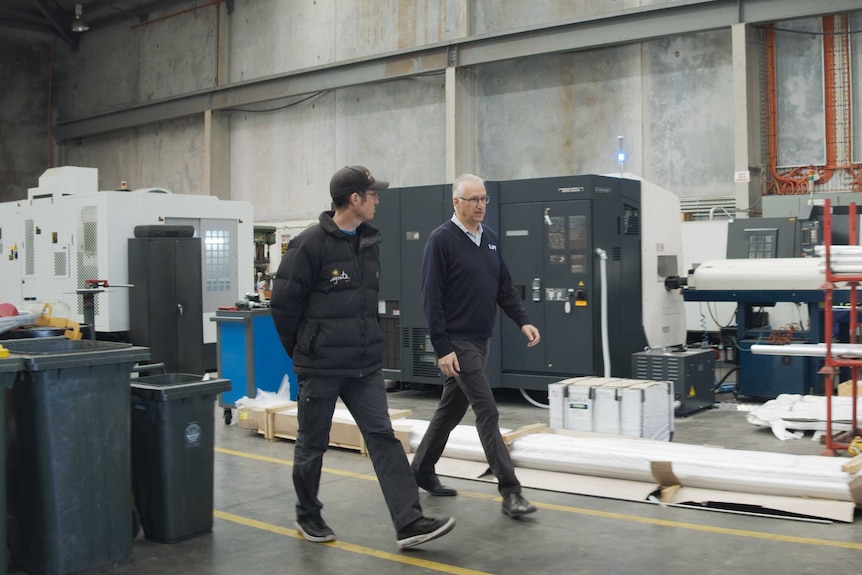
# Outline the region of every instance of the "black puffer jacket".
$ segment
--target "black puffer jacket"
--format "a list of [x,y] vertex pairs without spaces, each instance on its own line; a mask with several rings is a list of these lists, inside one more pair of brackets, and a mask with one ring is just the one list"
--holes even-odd
[[339,230],[332,218],[334,212],[323,212],[319,218],[319,224],[302,232],[291,241],[277,271],[272,290],[271,310],[275,326],[297,374],[361,377],[381,369],[383,360],[383,337],[377,314],[380,270],[379,257],[380,232],[365,222],[356,229],[359,239],[358,255],[354,250],[351,238]]

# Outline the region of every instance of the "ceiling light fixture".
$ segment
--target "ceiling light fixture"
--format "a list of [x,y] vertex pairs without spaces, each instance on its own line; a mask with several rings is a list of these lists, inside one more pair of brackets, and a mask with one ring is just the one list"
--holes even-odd
[[82,4],[75,4],[75,17],[71,25],[71,31],[78,33],[86,32],[89,28],[88,24],[82,19]]

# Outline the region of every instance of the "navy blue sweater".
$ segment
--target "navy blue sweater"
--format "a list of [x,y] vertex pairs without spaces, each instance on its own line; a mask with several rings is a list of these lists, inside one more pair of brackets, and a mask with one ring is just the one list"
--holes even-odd
[[449,340],[484,340],[490,338],[495,321],[497,304],[520,327],[531,322],[513,285],[510,274],[501,256],[499,242],[494,231],[484,225],[479,247],[451,220],[434,229],[430,235],[424,251],[422,267],[422,301],[430,338],[438,359],[454,351]]

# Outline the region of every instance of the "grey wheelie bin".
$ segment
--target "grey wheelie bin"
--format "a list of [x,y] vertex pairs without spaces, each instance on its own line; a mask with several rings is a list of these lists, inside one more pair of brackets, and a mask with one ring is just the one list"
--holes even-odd
[[[6,423],[5,419],[6,407],[6,391],[13,386],[18,373],[23,368],[23,359],[16,357],[10,357],[9,351],[0,344],[0,430],[4,434],[0,441],[0,490],[0,518],[5,519],[6,515],[6,472],[5,468],[6,456],[6,446],[5,435]],[[7,575],[6,530],[6,520],[0,520],[0,575]]]
[[163,543],[173,543],[211,532],[213,527],[214,467],[214,436],[215,402],[218,394],[231,389],[231,381],[226,379],[205,380],[202,376],[179,373],[169,373],[131,379],[132,425],[132,479],[134,498],[146,539]]
[[9,517],[7,538],[13,566],[31,575],[62,575],[103,569],[131,560],[133,535],[130,448],[129,377],[135,364],[150,357],[149,349],[128,344],[90,340],[69,340],[61,337],[11,340],[2,344],[24,362],[12,389],[8,442],[8,487]]

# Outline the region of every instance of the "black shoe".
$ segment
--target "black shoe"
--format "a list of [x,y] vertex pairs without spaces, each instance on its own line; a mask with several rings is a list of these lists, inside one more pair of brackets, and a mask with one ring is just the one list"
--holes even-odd
[[457,490],[455,489],[441,484],[437,474],[418,474],[414,473],[417,485],[432,495],[437,496],[453,496],[457,495]]
[[455,525],[455,519],[446,517],[438,519],[427,517],[421,517],[397,532],[398,544],[399,549],[405,549],[413,547],[440,537],[451,531]]
[[297,519],[295,525],[306,540],[313,542],[327,542],[335,540],[335,536],[333,531],[320,516],[312,516]]
[[502,512],[511,517],[515,518],[537,511],[536,507],[529,503],[530,502],[519,493],[515,494],[512,494],[504,498],[502,504]]

